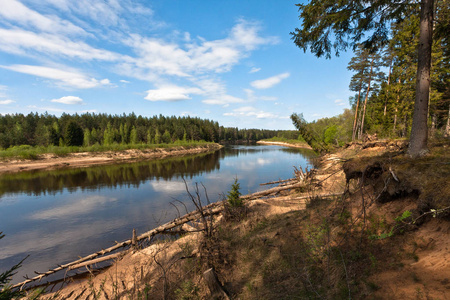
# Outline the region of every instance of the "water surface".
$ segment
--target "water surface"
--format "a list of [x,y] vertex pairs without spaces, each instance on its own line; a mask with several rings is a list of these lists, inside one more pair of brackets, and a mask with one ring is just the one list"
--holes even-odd
[[26,256],[29,255],[12,282],[20,282],[25,274],[34,277],[34,271],[44,272],[58,264],[66,263],[112,245],[117,241],[129,240],[133,228],[142,233],[170,220],[186,212],[186,208],[178,202],[183,202],[190,211],[193,207],[186,192],[185,181],[192,192],[196,182],[205,185],[210,201],[218,201],[229,189],[237,176],[243,194],[251,193],[267,188],[258,186],[261,183],[293,177],[293,166],[310,166],[308,159],[315,154],[309,150],[259,145],[255,146],[231,146],[212,153],[154,161],[94,167],[90,168],[27,172],[0,176],[0,230],[7,236],[0,241],[0,271],[5,271]]

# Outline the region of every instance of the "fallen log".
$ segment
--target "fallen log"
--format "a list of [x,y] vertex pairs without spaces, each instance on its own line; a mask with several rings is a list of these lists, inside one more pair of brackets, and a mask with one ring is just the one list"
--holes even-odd
[[267,190],[239,197],[245,200],[249,200],[255,198],[265,196],[272,194],[277,193],[284,190],[299,188],[305,186],[305,183],[304,182],[300,182],[293,184],[279,187],[275,187]]
[[121,252],[115,253],[110,255],[95,259],[91,260],[78,264],[68,267],[68,270],[72,270],[83,267],[98,263],[110,260],[115,259],[119,257],[124,254],[125,250]]
[[[75,261],[62,265],[43,273],[41,273],[37,276],[28,279],[24,281],[11,286],[12,289],[20,287],[21,290],[25,284],[36,281],[40,281],[45,277],[55,273],[62,270],[75,266],[87,261],[90,265],[92,260],[99,256],[109,253],[113,251],[129,245],[132,243],[132,238],[123,242],[117,244],[108,248],[89,255],[81,258]],[[150,238],[155,235],[197,219],[201,217],[201,213],[198,211],[194,211],[182,217],[176,219],[170,222],[151,230],[136,237],[136,240],[139,241],[143,239]],[[222,202],[217,202],[203,207],[204,212],[202,213],[206,216],[208,216],[219,213],[223,208]]]
[[295,178],[291,178],[289,179],[281,180],[264,183],[261,183],[260,186],[276,184],[285,183],[294,182],[292,181],[296,181],[299,180]]

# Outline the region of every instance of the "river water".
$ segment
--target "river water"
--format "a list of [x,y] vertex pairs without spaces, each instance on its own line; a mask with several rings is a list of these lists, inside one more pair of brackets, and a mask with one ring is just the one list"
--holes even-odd
[[25,257],[29,255],[15,276],[12,283],[21,282],[25,274],[31,277],[35,276],[34,271],[44,272],[61,264],[76,260],[80,256],[84,256],[113,245],[115,241],[122,241],[131,238],[133,227],[140,234],[193,209],[186,191],[185,180],[190,191],[194,192],[196,183],[199,184],[203,199],[206,202],[203,185],[211,202],[220,200],[230,189],[234,179],[238,178],[242,194],[251,193],[268,188],[258,184],[293,177],[294,167],[311,167],[310,159],[315,154],[308,150],[276,146],[256,145],[254,146],[229,146],[212,153],[172,158],[163,160],[93,167],[89,168],[28,172],[0,176],[0,229],[6,236],[0,240],[0,273],[8,269]]

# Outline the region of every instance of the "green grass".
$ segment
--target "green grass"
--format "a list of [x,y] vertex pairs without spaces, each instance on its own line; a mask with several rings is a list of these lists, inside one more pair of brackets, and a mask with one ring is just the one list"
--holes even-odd
[[65,156],[71,153],[86,152],[122,151],[131,149],[144,150],[149,150],[159,148],[171,149],[184,148],[191,148],[204,146],[214,143],[202,141],[177,141],[170,144],[120,144],[104,145],[96,144],[88,147],[66,146],[35,146],[25,145],[15,146],[5,149],[0,149],[0,159],[16,158],[23,159],[39,159],[39,156],[45,154],[53,154],[60,157]]

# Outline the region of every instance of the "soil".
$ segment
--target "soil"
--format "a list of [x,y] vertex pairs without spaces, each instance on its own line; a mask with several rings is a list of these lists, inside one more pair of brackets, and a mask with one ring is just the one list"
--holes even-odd
[[301,144],[291,144],[283,142],[279,142],[263,141],[258,141],[257,144],[272,145],[276,145],[288,147],[294,148],[298,148],[311,149],[312,151],[312,147],[305,143]]
[[160,159],[173,156],[180,156],[208,152],[217,150],[223,147],[218,144],[208,144],[206,145],[193,148],[185,147],[161,148],[142,150],[133,149],[121,151],[93,152],[88,152],[72,153],[62,157],[51,154],[44,154],[35,160],[25,160],[13,159],[0,161],[0,175],[4,173],[14,173],[23,171],[44,170],[49,170],[63,168],[77,168],[119,163],[132,162],[147,160]]
[[[448,218],[434,218],[430,215],[415,223],[411,222],[393,236],[361,245],[359,230],[362,226],[374,228],[374,234],[380,234],[396,224],[395,219],[406,210],[421,214],[420,194],[403,192],[396,197],[385,202],[378,201],[377,180],[387,180],[384,176],[398,171],[391,168],[371,173],[366,179],[363,171],[358,175],[358,168],[366,170],[373,162],[403,154],[405,143],[372,143],[372,146],[353,144],[332,154],[323,155],[319,160],[319,166],[306,189],[285,191],[278,195],[249,201],[245,218],[230,225],[222,216],[216,219],[217,228],[224,228],[221,234],[223,241],[216,242],[224,252],[216,264],[219,277],[234,299],[289,299],[292,294],[301,299],[319,296],[325,299],[348,299],[347,286],[351,289],[352,299],[450,299],[450,223]],[[59,291],[46,295],[44,299],[111,299],[115,297],[135,299],[163,299],[170,288],[169,281],[178,286],[175,299],[210,299],[209,292],[201,277],[202,265],[189,264],[191,257],[202,257],[201,248],[205,242],[200,232],[194,232],[168,243],[156,243],[146,248],[130,252],[101,274],[82,280],[75,280]],[[332,276],[326,283],[330,289],[343,290],[341,294],[324,292],[324,286],[313,282],[315,276],[304,278],[301,267],[291,265],[302,261],[301,235],[307,233],[329,215],[339,216],[336,224],[341,224],[343,213],[336,214],[343,202],[350,213],[355,226],[347,233],[341,225],[333,225],[329,234],[337,237],[348,236],[347,252],[341,253],[342,261],[355,251],[352,245],[360,243],[354,255],[370,255],[366,258],[356,258],[347,260],[347,268],[343,269],[339,258],[340,272],[331,265]],[[325,201],[319,201],[314,199],[327,199],[316,195],[339,194],[345,193],[346,197],[333,197]],[[316,293],[298,297],[299,288],[311,288]],[[364,221],[360,213],[361,203],[365,203]],[[355,159],[367,163],[363,167],[355,163]],[[442,172],[446,178],[450,178],[450,172]],[[448,158],[444,158],[444,164],[449,164]],[[365,179],[367,184],[360,185]]]

